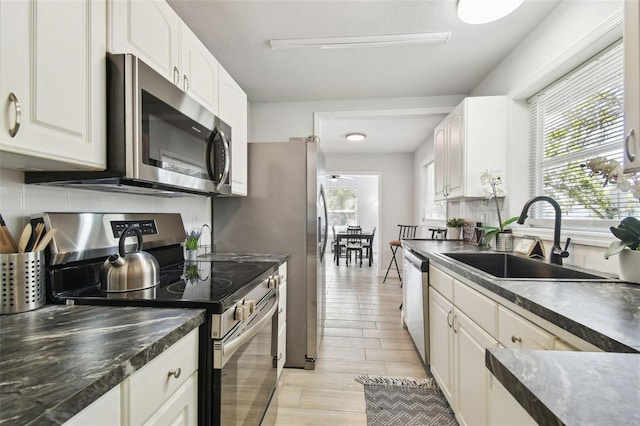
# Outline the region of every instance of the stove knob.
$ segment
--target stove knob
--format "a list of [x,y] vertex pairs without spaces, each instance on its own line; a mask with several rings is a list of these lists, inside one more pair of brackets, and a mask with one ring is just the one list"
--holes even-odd
[[256,303],[255,300],[246,300],[243,302],[243,306],[247,309],[248,309],[248,313],[250,316],[254,312],[256,307]]
[[238,304],[236,307],[234,315],[234,319],[238,321],[242,321],[247,319],[249,315],[249,307]]
[[272,276],[273,277],[269,277],[268,280],[267,285],[268,283],[268,288],[271,289],[277,288],[278,284],[276,278]]

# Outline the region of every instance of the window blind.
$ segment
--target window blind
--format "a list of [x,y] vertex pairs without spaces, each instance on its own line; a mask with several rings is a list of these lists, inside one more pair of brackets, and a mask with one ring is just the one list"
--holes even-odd
[[[618,219],[637,212],[640,204],[630,193],[619,191],[614,183],[606,183],[602,175],[592,174],[586,163],[591,159],[602,157],[622,163],[623,123],[623,43],[619,41],[535,95],[528,100],[530,115],[530,145],[529,166],[531,171],[529,189],[532,195],[547,195],[557,200],[562,209],[563,218],[594,221]],[[536,209],[529,215],[542,219],[554,217],[553,208],[547,203],[536,203]]]

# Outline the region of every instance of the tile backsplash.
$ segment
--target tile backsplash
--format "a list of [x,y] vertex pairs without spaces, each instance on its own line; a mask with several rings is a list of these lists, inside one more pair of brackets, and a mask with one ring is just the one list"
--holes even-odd
[[[46,186],[23,184],[22,172],[8,169],[0,169],[0,212],[15,239],[19,234],[28,221],[31,215],[43,212],[141,212],[180,213],[186,230],[193,228],[199,228],[205,223],[210,225],[210,201],[208,197],[194,196],[189,196],[174,198],[167,198],[141,195],[114,193]],[[209,237],[207,234],[203,239],[202,244],[210,244]]]

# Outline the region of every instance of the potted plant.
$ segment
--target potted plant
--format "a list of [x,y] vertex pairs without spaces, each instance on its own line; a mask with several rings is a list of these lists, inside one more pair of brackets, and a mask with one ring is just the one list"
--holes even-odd
[[488,245],[495,236],[496,240],[495,251],[513,251],[513,236],[510,230],[506,229],[506,226],[517,221],[519,217],[514,217],[502,222],[499,204],[497,198],[499,196],[504,196],[507,194],[498,186],[502,184],[502,179],[499,173],[490,174],[488,170],[481,175],[481,182],[483,186],[490,186],[490,190],[485,189],[485,200],[487,203],[489,199],[493,198],[495,203],[499,226],[482,226],[477,228],[485,233],[482,242],[483,245]]
[[640,283],[640,220],[630,216],[624,218],[617,227],[610,227],[610,231],[617,239],[611,243],[604,256],[606,260],[611,256],[617,254],[619,255],[620,274],[619,275],[622,280],[636,283]]
[[197,251],[199,247],[199,242],[201,234],[201,230],[192,230],[187,234],[185,235],[185,239],[184,244],[186,251],[186,260],[195,260],[197,256]]
[[456,217],[446,220],[447,232],[447,239],[456,240],[460,239],[461,229],[464,224],[464,218],[454,218]]

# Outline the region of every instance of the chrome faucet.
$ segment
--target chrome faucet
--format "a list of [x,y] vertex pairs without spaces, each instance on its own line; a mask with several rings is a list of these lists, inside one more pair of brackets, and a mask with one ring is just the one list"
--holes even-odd
[[554,234],[553,248],[550,254],[550,263],[560,265],[562,265],[562,259],[570,256],[567,250],[570,240],[568,237],[564,250],[560,246],[561,213],[560,205],[553,199],[547,196],[536,196],[525,203],[521,213],[517,222],[519,224],[524,224],[529,209],[531,205],[538,201],[547,201],[552,205],[555,211]]

